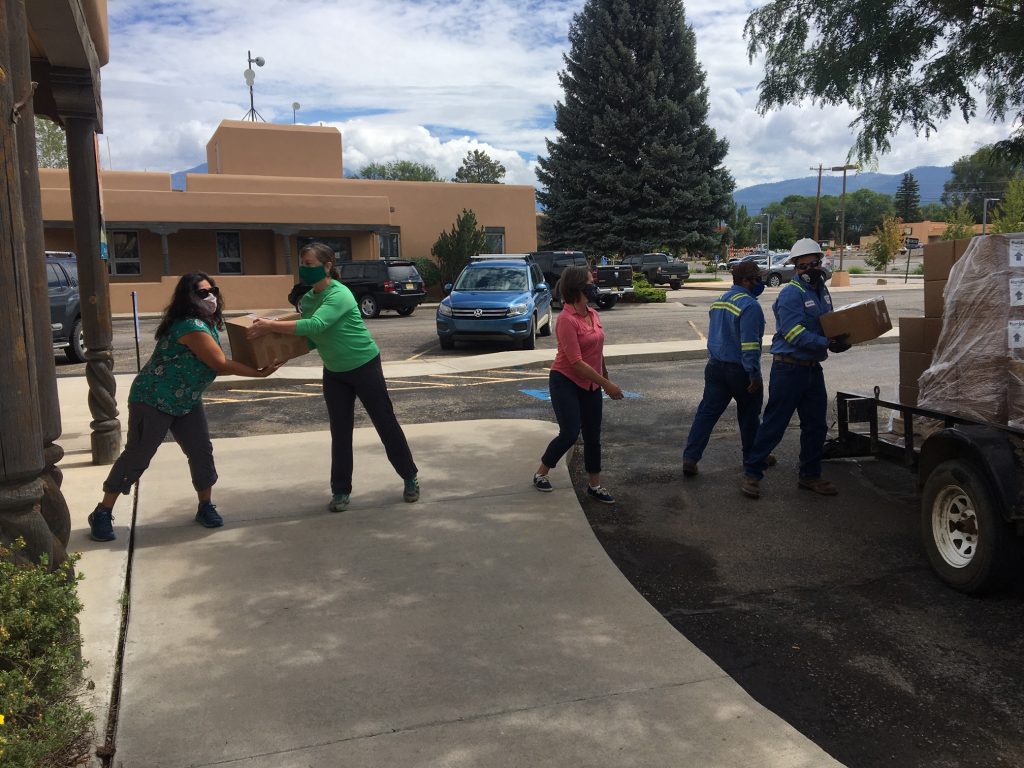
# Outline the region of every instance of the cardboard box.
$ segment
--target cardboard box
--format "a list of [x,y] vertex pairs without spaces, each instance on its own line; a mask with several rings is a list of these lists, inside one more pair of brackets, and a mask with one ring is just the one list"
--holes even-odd
[[883,297],[877,297],[842,307],[821,316],[821,324],[825,335],[831,339],[843,334],[848,334],[847,343],[855,344],[877,338],[892,328],[890,317]]
[[926,317],[935,318],[939,318],[943,317],[944,311],[944,302],[943,295],[947,282],[946,280],[926,280],[924,284],[924,309]]
[[902,404],[912,406],[916,406],[917,404],[919,389],[915,386],[910,386],[901,384],[899,387],[899,402]]
[[924,281],[947,280],[951,269],[959,255],[954,241],[942,241],[926,245],[923,252]]
[[932,362],[932,354],[900,351],[899,357],[900,385],[917,388],[919,379],[922,373],[930,367]]
[[935,349],[942,330],[943,319],[939,318],[913,317],[899,317],[900,347],[901,351],[932,354]]
[[[231,350],[231,358],[255,368],[261,368],[271,365],[274,361],[283,362],[307,354],[310,350],[309,344],[306,338],[289,334],[272,333],[254,340],[247,339],[245,335],[247,330],[259,316],[251,314],[243,316],[224,319],[228,334]],[[301,317],[296,313],[265,316],[270,319],[285,320],[296,320]]]

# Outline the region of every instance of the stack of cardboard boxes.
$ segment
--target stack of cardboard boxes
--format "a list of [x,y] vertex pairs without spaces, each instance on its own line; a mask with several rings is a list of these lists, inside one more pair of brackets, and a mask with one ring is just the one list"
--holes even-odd
[[942,320],[944,312],[943,295],[953,265],[965,251],[969,240],[956,240],[927,244],[924,249],[924,299],[925,317],[900,317],[899,322],[900,335],[899,378],[899,401],[908,405],[918,405],[918,384],[921,374],[930,367],[942,328]]
[[[991,235],[972,239],[965,249],[960,243],[942,244],[925,253],[925,318],[915,323],[907,317],[901,323],[901,397],[915,395],[910,389],[915,378],[919,388],[916,399],[920,407],[1001,425],[1024,420],[1019,394],[1024,394],[1019,357],[1024,361],[1024,235]],[[930,353],[932,359],[921,373],[919,368]],[[1016,342],[1013,333],[1019,324],[1021,332]],[[942,318],[937,338],[935,320]],[[915,353],[911,348],[917,344],[922,351]],[[915,325],[923,332],[917,337]]]

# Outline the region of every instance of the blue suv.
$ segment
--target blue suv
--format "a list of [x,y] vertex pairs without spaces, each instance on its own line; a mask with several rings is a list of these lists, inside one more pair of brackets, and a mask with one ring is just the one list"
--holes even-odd
[[549,336],[552,328],[551,292],[538,265],[531,258],[504,256],[473,261],[464,268],[454,283],[444,286],[449,295],[439,303],[436,318],[437,331],[441,349],[454,349],[456,340],[498,340],[519,342],[523,349],[535,349],[536,335]]

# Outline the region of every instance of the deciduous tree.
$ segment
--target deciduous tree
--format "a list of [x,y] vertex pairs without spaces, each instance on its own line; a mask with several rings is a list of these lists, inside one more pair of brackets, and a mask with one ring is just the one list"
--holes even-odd
[[1001,156],[990,146],[984,146],[972,154],[960,157],[952,165],[951,177],[945,182],[941,202],[949,208],[957,208],[965,202],[975,224],[981,222],[985,198],[1002,198],[1011,179],[1021,177],[1024,167],[1021,163]]
[[1015,179],[1009,183],[1004,197],[999,203],[992,216],[990,232],[998,233],[1013,233],[1024,232],[1024,179]]
[[500,183],[506,174],[506,169],[501,163],[492,159],[483,151],[474,149],[468,152],[452,181],[463,183],[480,183],[495,184]]
[[763,111],[808,99],[824,104],[850,104],[858,113],[851,126],[857,129],[854,151],[863,161],[890,149],[890,137],[904,125],[928,136],[940,121],[957,112],[969,120],[978,114],[977,93],[985,93],[988,115],[994,119],[1010,118],[1017,125],[1010,138],[998,145],[1000,153],[1024,156],[1024,9],[1021,4],[994,0],[976,0],[967,3],[948,0],[820,0],[811,4],[800,0],[771,0],[749,15],[744,29],[750,58],[765,53],[765,75],[759,86],[759,108]]
[[708,124],[708,94],[703,71],[697,62],[693,29],[686,23],[681,0],[587,0],[571,23],[564,70],[559,75],[565,98],[555,105],[556,138],[547,142],[548,155],[539,159],[538,177],[544,188],[537,195],[546,212],[541,236],[553,247],[581,248],[596,253],[638,252],[661,244],[672,250],[715,250],[722,237],[715,230],[728,214],[734,181],[722,164],[728,147]]
[[428,164],[407,160],[399,160],[383,163],[371,162],[363,168],[356,178],[382,180],[409,181],[443,181],[438,174],[436,168]]
[[59,125],[48,119],[40,117],[35,117],[35,126],[37,155],[40,168],[68,168],[66,137],[65,132]]
[[952,240],[968,238],[972,237],[973,231],[974,217],[969,208],[968,204],[964,202],[957,207],[950,210],[942,236],[942,240]]
[[876,239],[869,248],[865,259],[870,266],[885,272],[888,265],[896,256],[903,244],[902,220],[898,216],[884,215],[881,223],[873,233]]

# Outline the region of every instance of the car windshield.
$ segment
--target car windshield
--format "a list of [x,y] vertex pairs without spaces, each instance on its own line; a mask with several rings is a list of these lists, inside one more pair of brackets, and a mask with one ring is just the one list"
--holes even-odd
[[389,277],[394,281],[414,281],[418,282],[422,279],[414,266],[409,265],[407,266],[389,266]]
[[510,266],[491,266],[484,268],[465,269],[461,274],[455,286],[455,290],[470,291],[527,291],[527,274],[523,268]]

